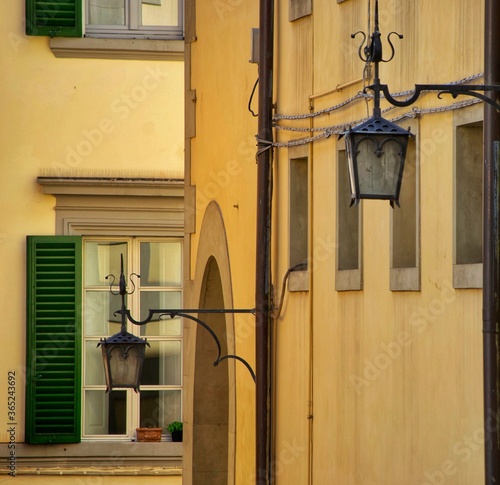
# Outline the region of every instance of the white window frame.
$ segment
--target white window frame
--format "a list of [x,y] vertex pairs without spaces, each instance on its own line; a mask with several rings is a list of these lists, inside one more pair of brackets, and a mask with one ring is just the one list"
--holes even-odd
[[141,18],[142,3],[154,4],[151,0],[147,2],[143,0],[127,0],[126,5],[128,8],[125,12],[125,25],[91,25],[86,22],[89,17],[89,4],[90,0],[85,0],[85,37],[112,38],[157,39],[166,39],[179,40],[183,39],[183,25],[184,21],[183,14],[183,0],[177,0],[178,16],[178,22],[176,26],[154,26],[142,25]]
[[[90,390],[104,391],[106,385],[86,385],[85,366],[87,342],[98,342],[100,338],[104,338],[111,335],[94,336],[86,336],[82,328],[82,383],[83,387],[82,398],[82,441],[107,440],[124,440],[129,441],[135,439],[135,428],[143,426],[140,422],[140,394],[136,393],[131,389],[124,390],[127,394],[127,411],[126,424],[127,434],[85,434],[86,422],[85,391]],[[122,242],[127,244],[127,258],[125,266],[132,269],[128,273],[139,272],[140,256],[140,246],[142,242],[178,242],[182,243],[182,239],[176,238],[125,237],[93,237],[83,237],[84,247],[86,242],[100,241],[105,242]],[[141,391],[152,391],[179,390],[181,394],[180,410],[181,414],[176,420],[182,421],[183,377],[182,363],[183,333],[182,323],[180,326],[180,335],[170,336],[147,336],[148,343],[172,341],[181,341],[180,385],[141,385]],[[127,297],[127,303],[133,317],[137,320],[139,319],[140,297],[142,291],[169,291],[180,292],[182,302],[182,248],[179,264],[181,273],[180,286],[165,287],[161,286],[145,287],[140,287],[140,280],[135,281],[135,291]],[[109,287],[104,288],[100,286],[95,288],[85,283],[84,275],[84,290],[83,309],[84,315],[86,310],[86,290],[95,290],[108,293]],[[127,331],[140,337],[141,327],[128,322]],[[82,272],[85,276],[86,261],[84,249]],[[113,300],[116,300],[116,311],[120,306],[121,302],[118,296]],[[164,433],[163,440],[168,440],[168,433]],[[115,286],[118,282],[118,275],[114,275],[116,279]],[[85,318],[82,318],[82,325],[85,325]]]

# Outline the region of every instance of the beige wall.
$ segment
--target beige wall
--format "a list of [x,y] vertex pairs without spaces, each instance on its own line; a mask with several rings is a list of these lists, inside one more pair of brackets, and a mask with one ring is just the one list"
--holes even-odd
[[[0,125],[0,205],[2,212],[0,227],[0,259],[4,276],[0,285],[0,298],[5,324],[1,326],[0,340],[8,342],[0,358],[1,388],[5,389],[8,371],[15,371],[18,377],[16,391],[17,441],[24,441],[24,385],[23,372],[25,356],[25,237],[29,234],[55,234],[55,197],[42,194],[42,187],[37,184],[37,176],[106,177],[162,177],[183,179],[183,58],[176,62],[165,61],[56,58],[50,49],[48,37],[27,37],[24,33],[24,1],[1,6],[0,24],[4,34],[0,43],[0,57],[2,110]],[[7,429],[4,425],[0,430],[0,442],[9,441]],[[0,401],[0,414],[7,416],[7,398]],[[20,484],[29,478],[19,477]],[[180,483],[180,477],[176,477],[173,483]],[[52,478],[43,477],[44,483]]]
[[[456,111],[423,115],[413,122],[418,127],[417,144],[420,155],[420,291],[390,292],[390,242],[391,210],[388,202],[362,201],[362,231],[363,291],[335,292],[337,226],[336,205],[336,134],[309,144],[310,183],[309,292],[287,292],[283,311],[275,327],[276,380],[274,390],[274,468],[278,483],[407,484],[422,485],[442,478],[453,485],[483,483],[482,400],[481,291],[476,289],[453,290],[453,127]],[[200,194],[220,205],[227,233],[235,307],[252,304],[255,212],[255,165],[241,156],[240,147],[255,134],[246,106],[256,66],[248,65],[250,19],[257,19],[246,2],[217,2],[227,8],[220,12],[209,2],[197,2],[197,42],[192,44],[192,77],[188,88],[196,90],[196,137],[192,139],[189,169],[198,194],[196,230],[192,237],[191,257],[195,260],[201,220],[207,203]],[[360,36],[353,40],[350,34],[367,28],[367,1],[353,0],[342,2],[315,0],[312,15],[292,23],[288,22],[288,2],[277,3],[275,98],[278,114],[296,115],[323,110],[343,102],[362,90],[363,63],[357,57]],[[380,1],[380,18],[383,35],[395,30],[404,35],[403,40],[393,39],[397,54],[392,62],[381,66],[382,81],[394,92],[411,89],[415,83],[449,83],[483,71],[483,1],[436,2]],[[277,294],[288,266],[288,148],[274,151],[273,281]],[[333,126],[360,120],[372,111],[361,99],[339,110],[310,119],[280,120],[280,125],[303,128]],[[251,394],[237,394],[237,431],[247,439],[253,438],[251,424],[238,418],[253,414]],[[213,176],[233,159],[241,163],[242,170],[210,194]],[[246,483],[243,471],[253,469],[253,456],[237,447],[237,483]],[[423,96],[415,106],[426,109],[453,104],[452,97]],[[279,143],[319,133],[276,130]],[[252,347],[245,341],[236,348],[247,357]],[[389,118],[404,114],[411,107],[388,111]],[[384,36],[385,58],[391,56]],[[336,92],[337,85],[350,85]]]
[[[290,294],[289,307],[278,329],[278,347],[296,351],[279,354],[277,382],[285,381],[289,385],[278,386],[276,424],[279,438],[277,442],[278,483],[287,483],[299,472],[305,484],[311,470],[313,482],[417,484],[440,479],[441,473],[454,484],[479,483],[482,479],[482,430],[481,292],[477,290],[453,290],[453,114],[449,113],[421,115],[417,138],[420,149],[421,286],[420,292],[393,292],[389,290],[391,208],[387,202],[363,201],[363,292],[334,292],[336,218],[335,214],[336,136],[313,144],[311,159],[311,216],[310,253],[313,272],[310,295],[312,308],[310,318],[302,295]],[[410,89],[415,82],[451,82],[482,71],[482,2],[442,2],[437,6],[422,2],[380,2],[380,17],[383,34],[396,29],[405,39],[395,40],[396,56],[392,62],[381,66],[382,82],[389,84],[392,92]],[[350,88],[316,97],[311,107],[316,112],[342,102],[360,91],[363,63],[356,57],[360,38],[351,41],[350,34],[366,28],[367,2],[352,1],[341,3],[319,1],[314,4],[314,52],[306,66],[314,66],[312,91],[298,90],[282,72],[300,72],[299,79],[307,72],[300,51],[307,43],[306,18],[295,25],[280,22],[286,32],[279,35],[286,47],[288,37],[301,36],[285,48],[289,53],[280,55],[277,95],[281,112],[292,114],[308,96],[332,90],[339,84],[355,82]],[[313,118],[313,127],[330,126],[361,119],[368,114],[364,101],[358,101],[327,116]],[[302,332],[312,317],[312,347],[305,350],[304,363],[309,353],[313,372],[305,364],[300,375],[293,372],[309,338],[291,330],[296,319],[300,319]],[[452,104],[451,96],[440,100],[429,94],[418,101],[417,107],[434,107]],[[296,380],[295,397],[301,404],[293,415],[290,410],[290,383],[285,380],[293,375]],[[297,443],[295,459],[291,463],[279,458],[290,443]],[[313,416],[309,447],[304,435],[310,421],[306,409],[310,401]],[[281,245],[288,231],[284,218],[278,217]],[[287,193],[287,174],[278,180],[278,193]],[[286,251],[277,254],[282,274],[287,267]],[[387,118],[396,117],[412,108],[389,111]],[[278,153],[281,168],[288,160],[285,149]],[[296,375],[309,379],[312,395]],[[464,18],[469,18],[470,28],[464,33]],[[391,54],[385,43],[385,58]],[[286,205],[286,194],[279,200]]]

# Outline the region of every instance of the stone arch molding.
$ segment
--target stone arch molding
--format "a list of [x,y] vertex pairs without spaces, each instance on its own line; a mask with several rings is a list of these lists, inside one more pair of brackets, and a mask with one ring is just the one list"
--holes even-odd
[[[204,215],[200,233],[195,266],[194,282],[189,293],[185,295],[185,307],[198,308],[203,298],[203,293],[205,289],[207,268],[215,262],[219,270],[224,308],[233,308],[233,303],[230,264],[226,232],[222,214],[219,205],[213,200],[208,206]],[[184,323],[184,383],[185,393],[183,414],[184,418],[183,483],[193,485],[193,461],[194,445],[193,440],[194,422],[194,389],[196,373],[196,352],[197,332],[207,331],[195,323],[185,318]],[[228,363],[229,394],[228,399],[229,408],[228,413],[229,420],[228,427],[228,485],[233,485],[235,480],[236,408],[235,377],[235,362],[229,358]],[[227,354],[235,354],[234,323],[234,316],[228,313],[225,317],[225,335],[227,342]],[[217,354],[214,348],[214,359]]]

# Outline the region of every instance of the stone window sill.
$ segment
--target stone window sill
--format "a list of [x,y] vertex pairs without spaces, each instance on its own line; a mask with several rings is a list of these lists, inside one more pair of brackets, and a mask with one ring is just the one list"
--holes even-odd
[[306,269],[305,271],[294,271],[290,273],[288,287],[290,292],[309,291],[309,273]]
[[[16,475],[86,475],[90,474],[107,475],[131,475],[135,476],[146,475],[156,475],[169,476],[182,474],[182,443],[165,442],[153,443],[125,442],[107,441],[97,442],[93,441],[73,444],[31,445],[19,443],[15,445],[15,461]],[[9,456],[8,444],[0,444],[0,456]],[[3,467],[0,476],[8,471],[8,467]]]
[[82,58],[107,59],[152,60],[184,61],[184,41],[180,40],[125,39],[87,38],[66,38],[61,37],[49,39],[49,45],[56,58]]

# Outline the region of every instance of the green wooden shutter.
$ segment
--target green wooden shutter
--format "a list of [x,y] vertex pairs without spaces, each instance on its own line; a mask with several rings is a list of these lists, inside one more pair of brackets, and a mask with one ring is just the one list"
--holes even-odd
[[83,33],[83,0],[26,0],[26,35],[60,37],[82,37]]
[[81,272],[82,246],[81,237],[59,236],[29,236],[28,240],[27,267],[27,310],[26,441],[30,443],[72,443],[81,441],[81,315],[82,283]]

